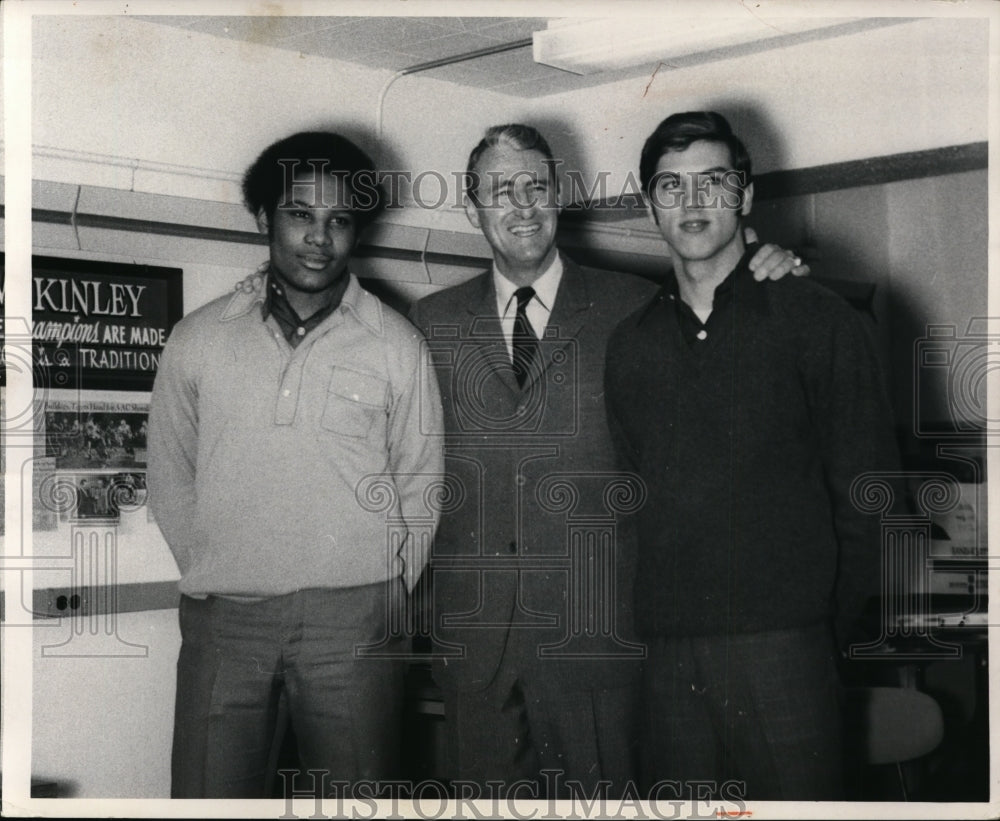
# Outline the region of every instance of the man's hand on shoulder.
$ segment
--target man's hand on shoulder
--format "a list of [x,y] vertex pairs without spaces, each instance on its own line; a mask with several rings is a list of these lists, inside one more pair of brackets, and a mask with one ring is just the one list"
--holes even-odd
[[[767,279],[777,280],[790,273],[796,276],[803,276],[811,273],[808,265],[803,263],[801,259],[791,251],[783,249],[774,244],[769,243],[762,246],[750,261],[749,265],[755,280],[760,281]],[[745,228],[744,233],[747,244],[759,241],[756,234],[751,228]]]
[[234,291],[250,294],[262,289],[264,277],[270,265],[270,261],[265,261],[259,265],[256,271],[235,284]]

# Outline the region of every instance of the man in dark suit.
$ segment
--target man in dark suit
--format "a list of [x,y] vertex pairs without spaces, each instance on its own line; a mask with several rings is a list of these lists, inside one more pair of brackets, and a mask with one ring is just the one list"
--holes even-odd
[[[480,783],[529,784],[532,795],[566,797],[575,781],[588,796],[600,787],[620,795],[633,777],[634,708],[643,646],[631,640],[632,541],[621,533],[616,516],[643,503],[616,467],[605,416],[603,378],[606,341],[617,323],[654,294],[655,284],[635,277],[580,267],[557,251],[555,240],[559,210],[552,152],[543,137],[530,126],[508,125],[491,128],[469,157],[466,214],[487,239],[495,257],[492,269],[462,284],[428,296],[415,305],[410,316],[427,337],[439,379],[445,413],[447,486],[432,560],[433,630],[436,641],[435,678],[444,693],[447,741],[453,778]],[[768,245],[755,262],[759,277],[783,275],[799,263],[786,252]]]

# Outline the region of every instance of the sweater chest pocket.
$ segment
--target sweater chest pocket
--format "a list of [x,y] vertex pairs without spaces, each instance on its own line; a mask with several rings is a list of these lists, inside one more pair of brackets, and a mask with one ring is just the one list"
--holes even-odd
[[387,413],[388,382],[381,377],[338,367],[334,369],[328,391],[326,402],[320,422],[323,429],[340,435],[357,438],[366,438],[372,431],[385,428]]

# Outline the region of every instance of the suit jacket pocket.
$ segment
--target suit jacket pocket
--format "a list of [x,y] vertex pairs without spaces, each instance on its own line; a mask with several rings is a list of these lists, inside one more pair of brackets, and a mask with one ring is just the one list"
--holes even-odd
[[368,436],[374,424],[380,420],[385,424],[388,383],[383,377],[337,367],[333,371],[321,423],[323,428],[334,433],[355,438],[364,438]]

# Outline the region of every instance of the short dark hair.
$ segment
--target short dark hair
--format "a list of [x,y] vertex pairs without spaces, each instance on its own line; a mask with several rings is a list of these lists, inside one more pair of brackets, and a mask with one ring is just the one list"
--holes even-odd
[[709,141],[721,143],[728,147],[734,170],[739,174],[741,189],[745,191],[752,180],[750,157],[742,141],[734,135],[729,123],[724,116],[713,111],[675,113],[662,121],[644,143],[640,159],[640,181],[644,192],[650,197],[657,166],[661,157],[668,151],[683,151],[696,141]]
[[324,174],[345,180],[351,189],[350,207],[360,231],[376,218],[383,205],[384,198],[374,163],[367,153],[350,140],[334,132],[312,132],[299,132],[274,143],[264,150],[247,170],[241,183],[245,207],[256,217],[262,210],[271,223],[278,203],[286,192],[288,167],[295,171],[299,164],[318,166]]
[[[465,192],[474,202],[478,203],[476,192],[479,182],[476,167],[481,157],[488,149],[503,146],[518,150],[535,150],[541,153],[549,163],[554,163],[554,155],[544,136],[533,126],[515,123],[510,123],[489,127],[483,137],[471,152],[468,160],[465,178]],[[550,165],[550,174],[555,172]]]

